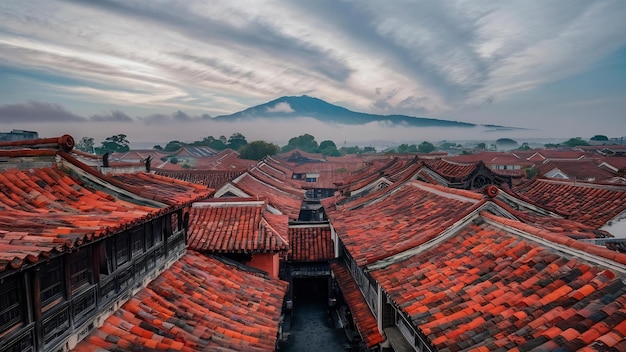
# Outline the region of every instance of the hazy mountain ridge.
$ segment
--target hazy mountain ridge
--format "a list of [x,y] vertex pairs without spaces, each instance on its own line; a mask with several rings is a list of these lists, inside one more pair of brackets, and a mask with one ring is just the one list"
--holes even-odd
[[[464,122],[402,115],[379,115],[352,111],[343,107],[332,104],[317,98],[304,95],[302,96],[284,96],[264,104],[258,105],[233,114],[217,116],[213,119],[220,121],[238,121],[258,118],[271,119],[280,119],[302,117],[310,117],[326,123],[330,123],[350,125],[362,125],[373,122],[389,122],[395,125],[406,125],[418,127],[475,127],[479,125]],[[504,128],[509,129],[513,127],[489,125],[490,128]]]

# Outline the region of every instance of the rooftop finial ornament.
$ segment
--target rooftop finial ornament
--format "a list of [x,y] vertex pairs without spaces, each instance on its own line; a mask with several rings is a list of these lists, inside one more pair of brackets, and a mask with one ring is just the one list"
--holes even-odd
[[486,187],[485,192],[489,198],[494,198],[498,195],[499,191],[499,190],[496,186],[492,185]]

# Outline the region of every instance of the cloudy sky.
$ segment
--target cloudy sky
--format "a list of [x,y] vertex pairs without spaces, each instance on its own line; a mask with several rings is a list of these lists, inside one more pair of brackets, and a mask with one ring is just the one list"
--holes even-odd
[[[337,126],[327,129],[307,118],[279,129],[252,123],[247,125],[219,124],[202,117],[229,114],[287,95],[311,95],[356,111],[384,114],[403,114],[485,124],[495,124],[529,128],[528,137],[590,137],[597,133],[617,138],[626,134],[626,0],[484,1],[455,1],[223,0],[166,0],[152,1],[130,0],[24,0],[0,2],[0,132],[16,129],[35,130],[46,137],[69,133],[78,139],[86,135],[99,141],[114,134],[125,133],[132,143],[166,142],[172,140],[193,141],[209,135],[227,135],[240,131],[250,140],[262,139],[279,143],[302,133],[312,133],[319,139],[393,138],[399,134],[418,140],[442,137],[436,134],[374,126],[352,129]],[[465,139],[482,138],[465,134]]]

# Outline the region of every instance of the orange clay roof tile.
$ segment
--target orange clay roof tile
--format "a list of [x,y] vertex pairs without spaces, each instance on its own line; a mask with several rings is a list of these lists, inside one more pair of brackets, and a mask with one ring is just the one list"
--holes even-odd
[[[562,346],[577,347],[564,350],[575,350],[579,348],[615,345],[623,342],[625,338],[622,332],[626,325],[626,312],[618,310],[626,300],[626,287],[621,276],[606,268],[575,258],[567,257],[553,249],[520,237],[505,229],[510,226],[524,231],[527,225],[481,212],[481,216],[507,226],[495,226],[485,222],[468,225],[458,233],[434,247],[407,259],[370,273],[397,306],[402,309],[439,350],[477,349],[483,347],[493,351],[500,348],[527,350],[540,346],[552,350]],[[546,235],[545,231],[538,234],[542,237]]]
[[514,188],[511,193],[523,200],[561,215],[568,219],[577,221],[594,228],[599,228],[618,215],[626,210],[626,186],[593,184],[593,183],[551,180],[547,179],[536,179]]
[[[353,204],[347,203],[339,209],[335,209],[331,206],[325,209],[339,237],[348,250],[359,265],[364,265],[401,252],[417,246],[431,239],[478,206],[483,196],[473,192],[458,190],[427,184],[417,181],[412,181],[401,186],[394,192],[385,192],[377,202],[368,203],[353,210],[345,210],[351,208]],[[355,202],[360,204],[360,199]]]
[[1,250],[0,271],[8,266],[16,268],[26,263],[37,261],[41,257],[49,256],[110,233],[118,232],[130,227],[139,221],[159,216],[161,209],[138,205],[115,198],[107,194],[89,188],[79,180],[70,177],[63,170],[56,168],[43,168],[26,170],[3,170],[0,175],[0,240],[3,246]]
[[368,348],[374,347],[385,340],[384,335],[379,332],[376,319],[369,308],[357,285],[345,265],[340,262],[331,262],[331,269],[346,301],[349,307],[358,330]]
[[193,252],[189,252],[133,297],[105,321],[104,325],[93,332],[76,346],[75,351],[93,350],[99,347],[108,350],[179,350],[183,351],[220,350],[272,351],[275,345],[283,298],[287,288],[287,283],[256,272],[233,266],[225,262]]
[[190,213],[188,241],[188,248],[198,251],[216,253],[246,253],[274,251],[284,251],[288,250],[287,233],[287,224],[288,220],[286,216],[266,214],[264,210],[266,205],[262,203],[249,201],[248,205],[227,205],[213,206],[209,203],[191,208]]
[[289,227],[289,242],[290,246],[287,259],[289,261],[302,261],[306,262],[315,261],[325,261],[334,258],[334,244],[331,235],[331,230],[329,226],[310,226],[306,227]]

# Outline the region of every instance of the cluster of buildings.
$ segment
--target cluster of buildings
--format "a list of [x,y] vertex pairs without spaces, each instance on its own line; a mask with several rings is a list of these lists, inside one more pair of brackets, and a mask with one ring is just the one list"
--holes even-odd
[[[82,351],[211,350],[272,351],[289,339],[285,324],[303,286],[327,302],[336,326],[344,329],[355,347],[370,351],[626,351],[626,188],[624,157],[599,150],[535,151],[527,154],[486,152],[478,155],[450,157],[438,155],[381,155],[325,157],[296,150],[252,163],[238,160],[234,151],[202,156],[187,162],[206,167],[176,169],[154,168],[147,155],[106,160],[73,150],[74,139],[66,137],[0,142],[0,351]],[[576,175],[563,165],[590,161],[603,173],[575,166]],[[528,177],[532,168],[539,177]]]

